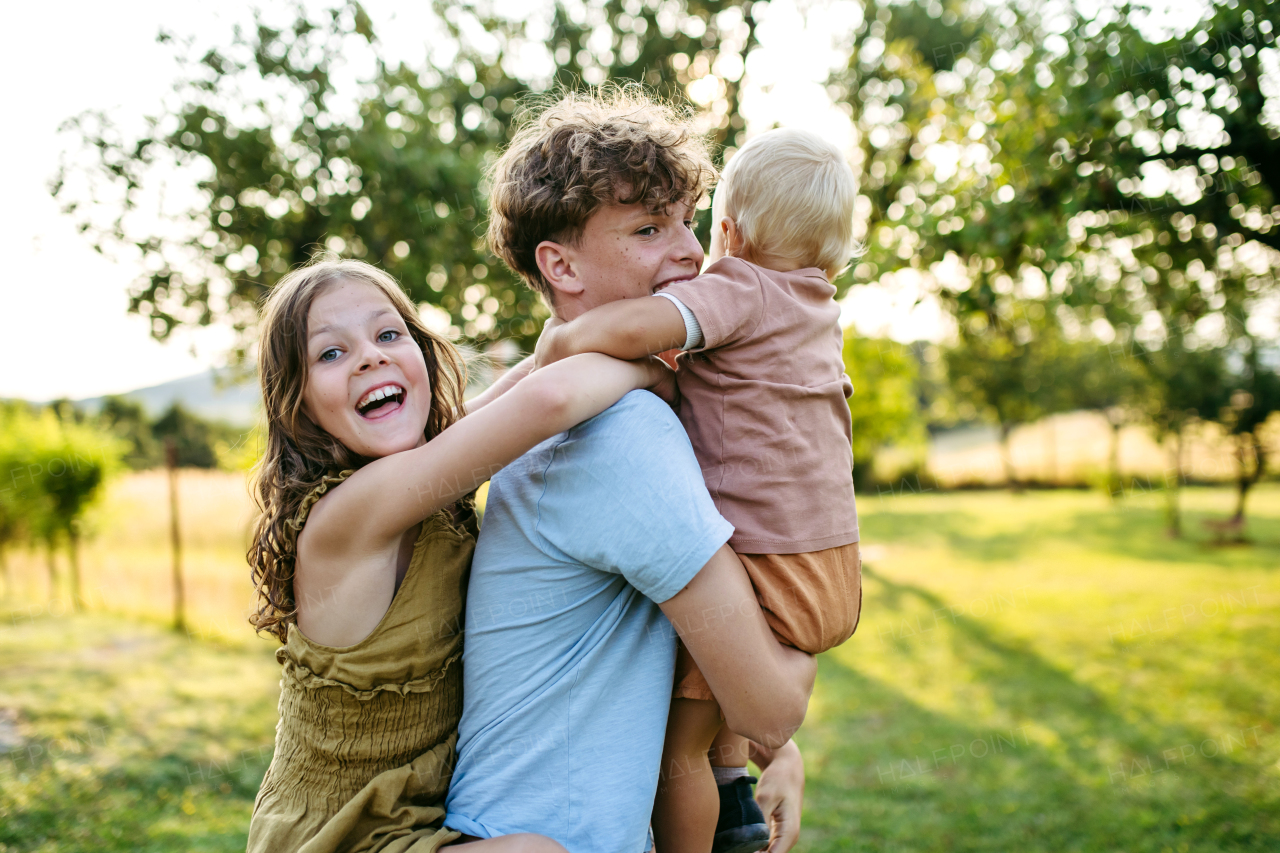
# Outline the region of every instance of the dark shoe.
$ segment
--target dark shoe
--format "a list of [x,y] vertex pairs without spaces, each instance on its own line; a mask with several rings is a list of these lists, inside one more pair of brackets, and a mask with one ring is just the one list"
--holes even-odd
[[735,779],[730,783],[718,787],[720,802],[720,812],[712,849],[712,853],[753,853],[766,849],[770,836],[769,829],[762,812],[754,799],[751,786],[758,781],[755,777],[743,776]]

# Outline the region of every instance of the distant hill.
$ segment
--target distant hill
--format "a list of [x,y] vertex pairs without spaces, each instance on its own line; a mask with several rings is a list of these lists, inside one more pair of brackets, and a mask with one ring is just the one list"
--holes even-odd
[[[225,372],[212,369],[202,373],[153,386],[130,391],[119,395],[140,402],[152,418],[162,415],[175,401],[179,402],[189,411],[205,419],[225,422],[234,426],[248,427],[256,423],[261,413],[261,397],[256,378],[251,377],[240,383],[232,384],[225,378],[219,383],[220,376],[229,376]],[[467,388],[467,397],[473,396],[489,384],[493,378],[490,367],[473,353],[469,353],[472,384]],[[95,412],[102,407],[104,396],[76,400],[75,403],[90,412]],[[502,353],[503,361],[511,361],[515,355]]]
[[[200,374],[125,393],[120,396],[140,402],[152,418],[161,414],[175,402],[179,402],[189,411],[205,419],[223,421],[236,426],[250,426],[258,419],[261,409],[260,395],[256,380],[250,379],[238,384],[218,383],[219,372],[212,369]],[[89,411],[95,411],[101,407],[104,397],[96,397],[75,401]]]

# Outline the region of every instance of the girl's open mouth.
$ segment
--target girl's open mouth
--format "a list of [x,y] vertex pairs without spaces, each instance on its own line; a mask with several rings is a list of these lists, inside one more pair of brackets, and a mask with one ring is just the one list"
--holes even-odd
[[367,393],[356,405],[357,412],[363,417],[369,419],[376,419],[392,413],[402,405],[406,397],[406,392],[404,388],[396,384],[388,384],[376,388]]

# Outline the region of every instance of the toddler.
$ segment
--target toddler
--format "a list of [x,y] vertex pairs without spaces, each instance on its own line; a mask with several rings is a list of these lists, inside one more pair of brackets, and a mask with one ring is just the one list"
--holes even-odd
[[[540,366],[583,351],[630,359],[678,348],[676,376],[681,399],[679,412],[718,510],[736,529],[730,543],[741,558],[769,624],[781,642],[814,655],[845,642],[855,631],[861,609],[859,534],[852,479],[850,397],[853,390],[844,369],[833,278],[856,252],[852,223],[857,181],[839,150],[809,132],[781,128],[753,138],[730,161],[714,194],[710,266],[697,278],[660,284],[654,296],[616,302],[593,309],[569,323],[549,322],[536,350]],[[752,796],[747,770],[748,742],[724,728],[718,705],[693,659],[681,646],[653,824],[657,849],[663,853],[745,853],[768,844],[769,829]]]

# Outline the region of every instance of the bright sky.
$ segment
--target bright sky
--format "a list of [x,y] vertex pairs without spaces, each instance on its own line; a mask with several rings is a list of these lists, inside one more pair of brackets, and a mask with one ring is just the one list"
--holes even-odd
[[[225,40],[233,24],[250,20],[251,1],[233,0],[212,5],[131,0],[115,4],[50,2],[18,4],[10,9],[0,59],[0,78],[6,81],[0,105],[10,131],[0,138],[0,161],[11,164],[6,203],[0,210],[0,248],[8,271],[0,284],[0,310],[5,321],[0,341],[0,360],[14,368],[0,375],[0,396],[44,400],[65,396],[75,398],[125,391],[182,377],[220,363],[231,337],[222,327],[181,334],[164,346],[150,339],[145,320],[127,314],[126,290],[138,270],[96,255],[46,191],[65,143],[56,130],[65,119],[86,109],[106,109],[121,126],[141,127],[141,116],[156,113],[177,72],[168,49],[154,42],[160,28],[179,34],[199,33],[203,40]],[[831,66],[841,60],[833,39],[860,20],[861,5],[850,0],[834,0],[801,15],[794,0],[773,0],[758,29],[762,48],[747,64],[749,91],[742,108],[750,124],[808,126],[847,147],[853,141],[848,119],[829,104],[823,84]],[[936,334],[938,320],[927,308],[910,310],[916,294],[909,281],[896,290],[863,288],[845,314],[866,331],[886,330],[903,340]],[[412,57],[423,49],[412,34],[423,32],[418,11],[396,12],[393,0],[378,0],[365,4],[386,39],[385,51]],[[56,39],[39,38],[40,33],[57,33]]]

